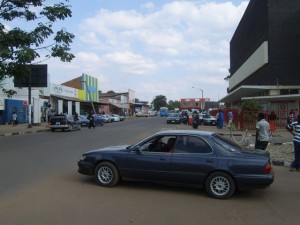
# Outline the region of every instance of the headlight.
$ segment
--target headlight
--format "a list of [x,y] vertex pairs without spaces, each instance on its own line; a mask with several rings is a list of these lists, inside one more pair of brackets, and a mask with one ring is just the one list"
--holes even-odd
[[80,158],[80,160],[84,160],[86,157],[86,155],[82,155]]

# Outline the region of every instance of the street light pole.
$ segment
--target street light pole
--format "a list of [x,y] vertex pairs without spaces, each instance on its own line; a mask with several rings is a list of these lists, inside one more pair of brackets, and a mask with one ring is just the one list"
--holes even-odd
[[198,88],[192,87],[193,88],[201,91],[202,93],[202,100],[203,98],[203,93],[204,91],[203,90]]
[[[195,87],[191,87],[200,91],[201,91],[202,95],[202,101],[203,99],[203,92],[205,92],[201,89]],[[205,99],[203,104],[201,101],[201,109],[204,109]]]

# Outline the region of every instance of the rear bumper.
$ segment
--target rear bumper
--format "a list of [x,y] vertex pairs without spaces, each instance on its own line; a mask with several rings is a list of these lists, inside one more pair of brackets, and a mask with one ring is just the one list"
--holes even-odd
[[262,175],[241,175],[236,177],[236,181],[237,183],[238,189],[242,190],[249,189],[255,189],[266,188],[270,186],[273,183],[274,179],[274,174],[266,174]]
[[49,125],[49,128],[58,129],[65,129],[69,128],[69,125]]

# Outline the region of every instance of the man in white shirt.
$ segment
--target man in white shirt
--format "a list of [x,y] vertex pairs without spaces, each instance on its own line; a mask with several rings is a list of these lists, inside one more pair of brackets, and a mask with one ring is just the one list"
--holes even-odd
[[265,120],[265,116],[263,113],[259,113],[258,116],[258,121],[256,125],[256,137],[255,148],[265,150],[267,147],[270,140],[270,127],[269,123]]
[[17,125],[17,114],[14,112],[13,111],[12,118],[12,122],[13,126]]

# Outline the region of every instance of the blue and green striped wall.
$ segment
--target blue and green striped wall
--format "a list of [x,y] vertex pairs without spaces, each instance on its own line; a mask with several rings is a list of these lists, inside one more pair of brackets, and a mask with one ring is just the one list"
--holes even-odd
[[90,101],[89,93],[90,91],[91,98],[93,102],[98,102],[99,100],[99,96],[98,91],[99,93],[98,83],[98,79],[90,76],[86,74],[82,74],[82,90],[84,90],[85,99],[86,101]]

